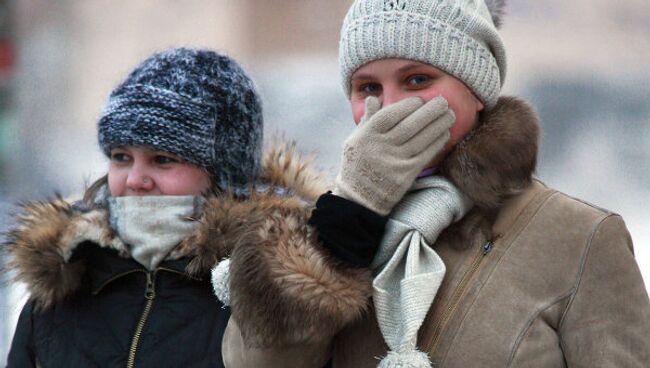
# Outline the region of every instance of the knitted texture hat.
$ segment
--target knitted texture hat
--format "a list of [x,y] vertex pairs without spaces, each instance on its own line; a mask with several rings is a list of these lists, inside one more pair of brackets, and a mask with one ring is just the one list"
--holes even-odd
[[349,97],[351,86],[350,80],[353,73],[361,66],[375,60],[387,58],[403,58],[428,63],[461,80],[474,91],[488,108],[495,106],[506,75],[506,56],[503,42],[497,31],[505,0],[356,0],[349,10],[342,26],[339,55],[343,87]]
[[98,136],[101,149],[109,158],[112,147],[128,145],[140,145],[175,154],[190,163],[206,169],[217,185],[223,189],[229,188],[238,192],[248,186],[258,175],[260,168],[263,127],[261,102],[253,82],[236,62],[230,58],[210,50],[183,48],[175,48],[157,53],[148,58],[135,68],[119,86],[112,91],[98,123]]

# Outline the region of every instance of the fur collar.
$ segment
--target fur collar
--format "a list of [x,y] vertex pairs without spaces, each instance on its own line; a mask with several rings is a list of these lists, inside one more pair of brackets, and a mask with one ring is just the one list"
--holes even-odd
[[[127,249],[108,225],[106,212],[102,209],[80,209],[58,197],[50,201],[26,203],[14,229],[9,232],[3,250],[9,254],[8,267],[14,271],[16,280],[26,283],[32,298],[39,307],[46,307],[65,298],[80,287],[84,268],[83,262],[68,262],[76,247],[84,241],[92,241],[101,247],[113,249],[126,256]],[[263,161],[263,179],[269,183],[268,191],[255,193],[248,199],[242,200],[226,194],[209,196],[195,232],[181,243],[171,254],[171,258],[188,257],[190,261],[185,271],[191,276],[206,274],[217,261],[230,254],[233,248],[259,229],[265,218],[281,209],[289,212],[305,207],[305,203],[314,203],[318,197],[328,189],[323,183],[323,176],[312,167],[310,159],[299,156],[294,144],[276,143],[265,154]],[[539,130],[536,115],[528,104],[518,98],[502,97],[496,107],[482,117],[481,122],[446,158],[441,168],[443,173],[473,200],[479,209],[495,210],[506,198],[519,192],[529,185],[536,163]],[[290,195],[280,196],[275,194],[277,188],[285,188]]]
[[[84,262],[68,262],[80,244],[89,241],[101,247],[114,250],[124,257],[128,257],[128,250],[109,225],[106,209],[100,208],[89,209],[85,204],[71,204],[58,197],[48,201],[37,201],[21,204],[21,213],[17,218],[16,227],[8,233],[2,249],[10,257],[6,267],[15,273],[14,280],[25,283],[38,308],[45,308],[62,299],[79,289],[85,268]],[[313,169],[312,157],[301,157],[294,144],[276,143],[264,154],[261,180],[269,185],[267,191],[254,193],[248,200],[241,200],[230,194],[211,195],[207,196],[202,215],[196,219],[198,224],[193,234],[183,241],[168,258],[175,259],[188,257],[190,261],[186,271],[189,276],[206,275],[217,261],[229,254],[233,246],[242,240],[245,235],[253,231],[268,209],[278,205],[291,208],[304,207],[305,203],[314,203],[320,194],[326,192],[321,173]],[[281,187],[289,195],[279,196],[274,193]]]
[[498,208],[507,198],[517,194],[530,185],[536,166],[540,130],[537,115],[531,106],[523,100],[515,97],[501,97],[494,108],[482,116],[478,126],[472,130],[464,140],[460,142],[444,160],[442,166],[442,172],[474,201],[475,205],[482,210],[493,210]]

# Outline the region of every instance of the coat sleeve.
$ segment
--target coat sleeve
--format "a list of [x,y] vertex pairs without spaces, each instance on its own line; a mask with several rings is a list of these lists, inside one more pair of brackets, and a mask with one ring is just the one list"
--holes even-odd
[[581,273],[575,292],[562,319],[559,331],[563,350],[568,367],[650,367],[650,304],[645,286],[633,253],[631,238],[620,216],[612,215],[603,220],[596,229],[584,256]]
[[33,307],[33,303],[29,300],[23,308],[20,315],[8,356],[7,364],[7,368],[29,368],[36,367],[35,360],[35,354],[33,342],[33,337],[32,333],[33,329],[32,319]]
[[222,346],[222,352],[225,367],[249,368],[268,367],[289,368],[318,367],[325,367],[330,356],[331,346],[330,341],[326,340],[315,343],[307,343],[268,347],[257,347],[247,346],[242,336],[241,331],[236,322],[231,318],[226,329]]
[[[369,269],[353,267],[330,256],[320,243],[313,227],[307,224],[312,209],[289,201],[271,201],[255,229],[246,232],[232,251],[230,259],[230,304],[232,315],[222,346],[227,366],[229,357],[236,357],[230,366],[293,366],[296,358],[306,359],[325,364],[329,356],[330,341],[345,326],[361,317],[368,307],[371,290],[371,275]],[[265,358],[277,362],[280,356],[283,363],[278,365],[263,364]],[[237,358],[249,358],[246,364]],[[254,362],[255,357],[262,359]]]

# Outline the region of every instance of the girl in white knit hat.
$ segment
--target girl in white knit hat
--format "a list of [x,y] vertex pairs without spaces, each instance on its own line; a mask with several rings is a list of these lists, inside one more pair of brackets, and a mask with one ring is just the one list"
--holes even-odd
[[613,366],[650,367],[650,303],[632,251],[631,239],[620,216],[559,193],[532,177],[536,164],[539,130],[536,114],[524,100],[499,95],[506,73],[505,48],[497,30],[504,1],[464,0],[357,0],[352,4],[342,27],[339,53],[343,87],[351,102],[354,121],[359,126],[344,143],[341,166],[332,193],[321,196],[309,221],[315,234],[281,247],[260,248],[244,257],[233,256],[231,267],[232,317],[226,330],[223,349],[226,367],[400,367]]

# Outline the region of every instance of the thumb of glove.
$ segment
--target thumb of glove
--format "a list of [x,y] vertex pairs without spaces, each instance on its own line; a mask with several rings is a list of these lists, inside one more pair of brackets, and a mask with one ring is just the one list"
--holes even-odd
[[381,104],[378,98],[374,96],[368,96],[365,100],[364,114],[361,120],[362,123],[369,120],[373,115],[381,109]]

